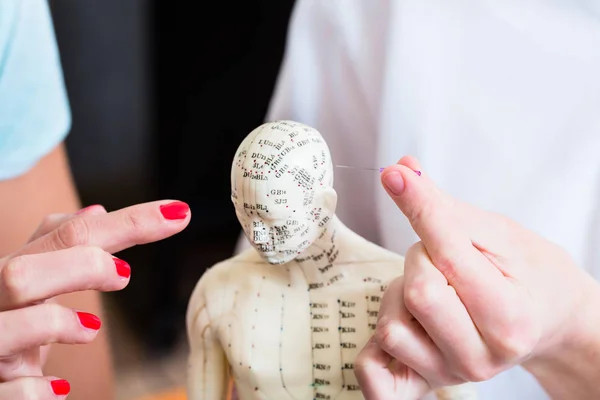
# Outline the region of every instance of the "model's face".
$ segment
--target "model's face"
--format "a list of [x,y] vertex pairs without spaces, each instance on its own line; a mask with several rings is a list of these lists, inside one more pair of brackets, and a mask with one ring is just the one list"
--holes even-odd
[[322,209],[327,207],[323,199],[326,194],[332,192],[332,169],[327,147],[317,131],[303,125],[287,122],[278,122],[265,125],[256,129],[240,145],[232,166],[232,190],[231,197],[238,218],[247,237],[259,253],[271,264],[282,264],[292,260],[310,246],[323,232],[327,222],[333,215],[333,209]]
[[232,198],[238,218],[247,237],[258,252],[271,264],[281,264],[289,262],[309,247],[320,235],[323,230],[322,220],[320,217],[321,209],[312,206],[311,196],[304,196],[296,191],[290,193],[284,189],[273,189],[268,192],[253,196],[253,200],[243,200],[239,198]]

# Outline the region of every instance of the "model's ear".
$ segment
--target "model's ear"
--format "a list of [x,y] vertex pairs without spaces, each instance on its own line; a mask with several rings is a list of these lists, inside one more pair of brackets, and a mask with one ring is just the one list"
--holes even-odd
[[335,213],[336,208],[337,204],[337,194],[335,190],[331,187],[327,187],[319,190],[318,201],[318,206],[322,208],[323,212],[322,213],[323,216],[328,216],[331,218]]

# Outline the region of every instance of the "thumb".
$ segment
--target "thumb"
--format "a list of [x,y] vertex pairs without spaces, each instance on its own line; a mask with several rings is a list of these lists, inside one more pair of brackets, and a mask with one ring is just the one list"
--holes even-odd
[[472,245],[466,232],[462,230],[454,199],[442,192],[422,170],[421,166],[415,158],[408,156],[403,158],[396,164],[382,170],[381,179],[383,186],[388,194],[409,221],[415,232],[419,236],[430,253],[447,246],[449,240],[453,241],[452,246],[459,244],[461,249]]
[[[455,198],[440,189],[424,171],[419,161],[410,156],[405,156],[399,160],[397,164],[385,168],[381,174],[382,183],[388,194],[408,219],[416,233],[424,242],[427,249],[427,244],[432,245],[436,238],[436,232],[443,235],[460,234],[469,238],[471,244],[480,249],[487,248],[496,252],[510,254],[514,239],[522,230],[513,221],[499,214],[485,210]],[[441,233],[440,229],[448,229]]]
[[460,291],[460,286],[467,286],[472,287],[474,283],[486,288],[485,282],[495,282],[499,275],[499,271],[480,268],[489,264],[489,260],[472,243],[470,228],[474,225],[470,220],[476,218],[478,214],[470,215],[464,212],[464,206],[458,201],[439,189],[427,175],[422,172],[418,161],[411,157],[404,157],[397,164],[385,168],[381,175],[382,184],[389,195],[408,219],[415,232],[420,238],[434,264],[454,287]]
[[407,218],[415,232],[420,238],[434,264],[443,274],[449,282],[456,283],[474,272],[481,256],[475,248],[455,206],[455,201],[448,195],[442,192],[425,173],[421,171],[418,161],[410,157],[404,157],[395,165],[387,167],[381,174],[381,180],[385,189],[392,199]]

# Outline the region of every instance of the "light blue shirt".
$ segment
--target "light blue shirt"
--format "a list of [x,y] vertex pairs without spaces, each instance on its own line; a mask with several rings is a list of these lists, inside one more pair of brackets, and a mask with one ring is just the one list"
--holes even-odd
[[8,179],[24,174],[63,140],[70,128],[71,118],[50,11],[46,0],[0,0],[0,180]]

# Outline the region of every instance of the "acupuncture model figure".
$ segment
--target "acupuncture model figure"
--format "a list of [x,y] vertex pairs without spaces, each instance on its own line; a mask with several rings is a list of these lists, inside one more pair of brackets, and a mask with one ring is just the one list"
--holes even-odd
[[[203,275],[193,293],[188,307],[187,322],[190,347],[188,378],[188,400],[222,400],[227,398],[230,379],[234,381],[240,400],[303,400],[324,399],[350,400],[363,398],[353,371],[353,362],[375,330],[380,300],[387,283],[403,273],[403,257],[370,243],[347,228],[335,215],[337,196],[333,188],[333,170],[329,150],[319,132],[307,126],[289,120],[264,124],[252,131],[240,145],[234,158],[231,174],[231,196],[238,219],[253,248],[214,266]],[[471,386],[464,385],[442,390],[437,397],[447,399],[475,399]]]

